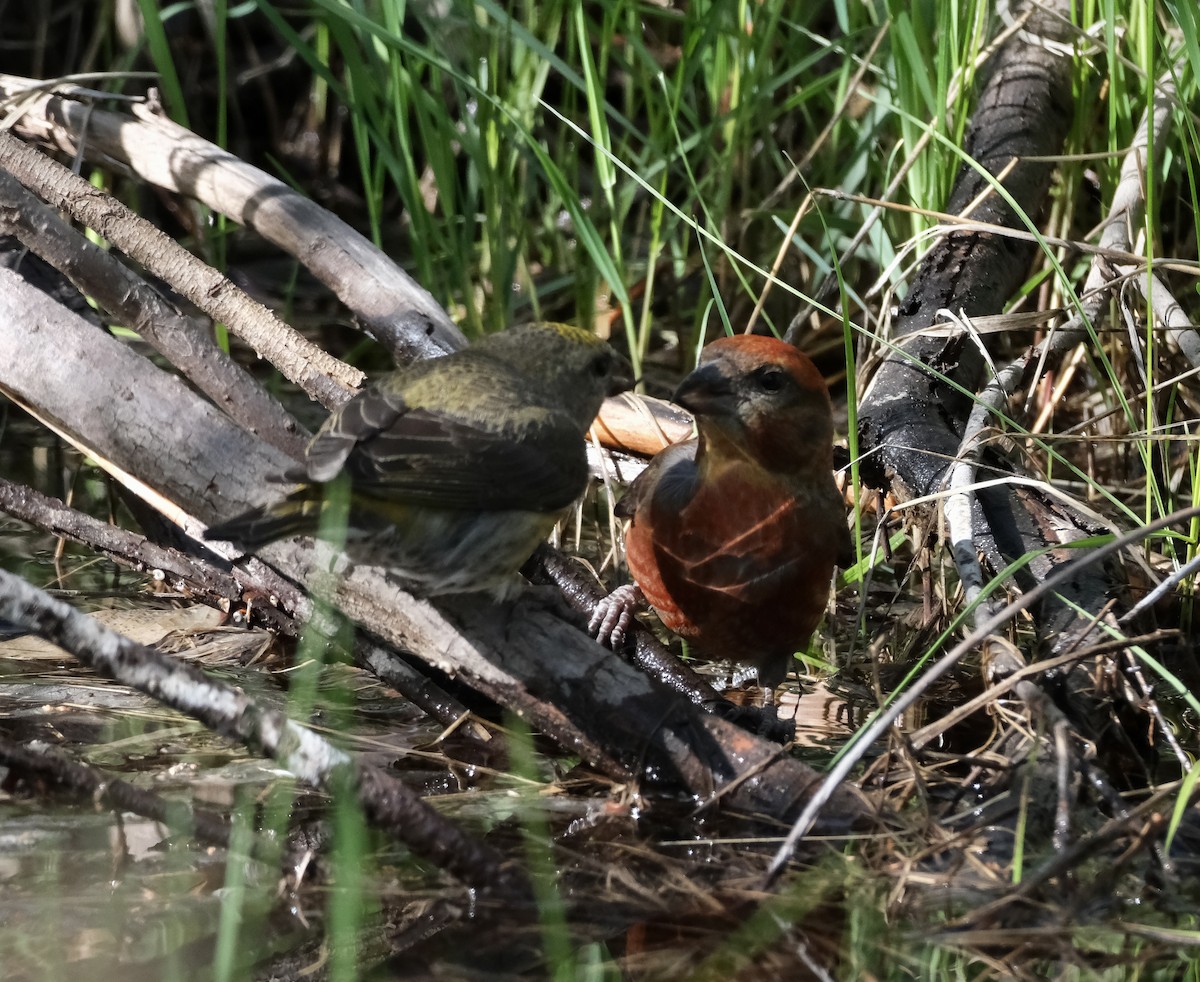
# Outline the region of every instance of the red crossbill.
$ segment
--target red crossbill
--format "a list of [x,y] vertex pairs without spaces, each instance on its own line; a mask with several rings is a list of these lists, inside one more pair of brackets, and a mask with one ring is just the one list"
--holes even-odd
[[834,564],[850,562],[851,548],[843,500],[832,477],[832,406],[822,377],[808,357],[776,338],[744,335],[717,340],[703,350],[699,365],[680,385],[673,399],[696,416],[698,439],[665,448],[632,484],[616,511],[632,520],[626,536],[627,563],[638,589],[624,588],[593,617],[592,630],[619,641],[640,591],[667,627],[711,657],[725,657],[757,666],[760,683],[773,689],[786,675],[794,653],[805,645],[823,614]]
[[350,482],[350,519],[345,550],[353,561],[382,566],[423,594],[431,595],[489,590],[501,598],[520,587],[516,572],[587,485],[585,435],[606,395],[622,389],[621,359],[608,344],[581,328],[537,323],[493,334],[454,354],[414,364],[388,375],[334,412],[309,444],[302,469],[284,476],[303,483],[282,501],[250,511],[207,530],[206,538],[228,540],[250,550],[278,538],[316,532],[326,500],[322,485],[344,475]]

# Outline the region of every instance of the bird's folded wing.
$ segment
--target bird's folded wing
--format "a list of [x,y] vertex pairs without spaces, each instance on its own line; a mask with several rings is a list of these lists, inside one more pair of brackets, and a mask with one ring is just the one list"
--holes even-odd
[[320,433],[308,450],[309,474],[316,481],[345,467],[356,491],[424,505],[458,509],[554,511],[566,508],[586,487],[586,457],[580,433],[565,416],[546,410],[544,420],[522,426],[519,433],[500,432],[441,412],[407,408],[397,399],[353,401],[342,410],[335,424]]
[[686,505],[695,491],[697,476],[695,461],[697,441],[689,440],[669,446],[657,454],[646,468],[630,485],[614,511],[619,518],[633,518],[641,508],[649,506],[651,495],[657,498],[656,507],[678,512]]

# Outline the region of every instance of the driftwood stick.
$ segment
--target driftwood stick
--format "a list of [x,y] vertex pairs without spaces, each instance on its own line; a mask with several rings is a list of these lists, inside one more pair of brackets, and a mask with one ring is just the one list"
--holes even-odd
[[340,750],[310,730],[288,719],[283,713],[265,708],[234,687],[211,678],[200,670],[125,638],[8,572],[0,571],[0,615],[56,644],[100,674],[125,684],[201,721],[212,730],[270,756],[302,781],[334,793],[354,793],[368,818],[464,882],[483,888],[525,893],[523,881],[488,847],[469,838],[398,780]]
[[[1126,253],[1130,250],[1130,229],[1138,226],[1145,203],[1142,184],[1150,141],[1162,147],[1175,88],[1169,75],[1159,82],[1153,112],[1142,120],[1122,166],[1121,179],[1110,206],[1097,253],[1092,262],[1081,299],[1081,311],[1053,331],[1050,340],[1018,358],[993,378],[972,408],[949,480],[951,493],[946,504],[947,516],[962,511],[967,520],[951,525],[950,534],[956,562],[965,581],[980,579],[970,515],[974,505],[974,495],[969,489],[976,479],[981,452],[982,436],[991,416],[1000,412],[1028,374],[1032,364],[1044,362],[1051,352],[1063,352],[1087,338],[1087,323],[1098,329],[1104,320],[1114,276],[1106,255],[1111,252]],[[975,599],[969,591],[966,600]]]
[[115,199],[9,133],[0,131],[0,165],[22,184],[54,207],[65,211],[165,281],[170,286],[270,360],[287,377],[328,408],[339,406],[362,380],[362,373],[345,365],[306,340],[228,280]]
[[[92,297],[119,322],[137,332],[237,422],[293,457],[301,455],[308,436],[294,418],[243,369],[218,347],[202,325],[176,311],[138,275],[121,263],[113,253],[101,249],[70,227],[7,172],[0,170],[0,230],[9,231],[26,247],[66,275],[81,292]],[[0,133],[0,154],[4,153],[4,142],[14,138]],[[46,170],[62,169],[48,158],[45,163]]]
[[0,510],[37,528],[79,543],[129,568],[161,578],[176,592],[185,593],[224,609],[240,600],[245,590],[242,580],[252,578],[263,586],[264,596],[271,596],[275,602],[254,605],[260,621],[269,628],[291,635],[297,634],[296,620],[284,612],[284,608],[306,614],[309,605],[306,597],[292,584],[279,578],[268,581],[262,576],[261,564],[255,564],[250,570],[225,569],[213,562],[153,542],[141,535],[98,520],[26,486],[0,478]]
[[[400,364],[453,351],[465,345],[465,338],[433,298],[358,231],[280,181],[155,112],[147,105],[134,105],[135,116],[99,109],[66,95],[46,94],[27,101],[13,129],[17,132],[71,154],[127,171],[152,185],[188,196],[254,231],[298,260],[357,314]],[[11,93],[31,84],[8,76],[6,88]],[[251,343],[265,355],[265,347]]]
[[450,695],[434,682],[411,666],[392,650],[367,638],[360,638],[355,647],[355,661],[446,728],[456,728],[467,733],[470,739],[482,744],[490,741],[490,735],[486,728],[470,718],[470,712],[465,705]]
[[200,841],[223,847],[228,847],[230,828],[228,821],[218,813],[180,801],[167,800],[158,794],[104,774],[96,768],[72,760],[61,752],[38,741],[21,746],[0,735],[0,763],[40,781],[52,784],[89,797],[97,804],[121,812],[128,811],[166,825],[171,831],[188,835]]
[[[1080,311],[1053,332],[1043,344],[1027,352],[996,374],[972,406],[958,454],[947,475],[951,492],[945,506],[954,557],[964,583],[981,581],[975,537],[980,516],[972,490],[983,451],[983,434],[992,416],[1000,412],[1034,368],[1053,354],[1061,353],[1088,339],[1088,324],[1094,330],[1105,321],[1115,277],[1108,255],[1128,253],[1131,246],[1130,232],[1139,225],[1145,204],[1143,182],[1150,145],[1163,146],[1175,89],[1169,74],[1158,82],[1153,110],[1142,119],[1121,168],[1121,174],[1080,301]],[[1055,655],[1079,646],[1090,627],[1071,604],[1046,603],[1042,613],[1055,630],[1050,648]],[[1075,696],[1075,709],[1094,716],[1094,695],[1089,693],[1092,675],[1089,666],[1079,666],[1064,673]],[[1035,562],[1034,571],[1040,579],[1065,559],[1054,555]],[[1103,596],[1103,576],[1096,570],[1087,577],[1088,593],[1095,597]],[[1038,501],[1030,497],[1024,504],[1029,513],[1040,508]],[[1000,494],[992,491],[990,500],[993,513]],[[1076,600],[1086,596],[1076,586]],[[1106,621],[1115,627],[1115,618],[1108,614]],[[968,590],[967,601],[974,599],[973,591]],[[1189,331],[1184,343],[1194,340]],[[994,542],[993,534],[983,538]]]

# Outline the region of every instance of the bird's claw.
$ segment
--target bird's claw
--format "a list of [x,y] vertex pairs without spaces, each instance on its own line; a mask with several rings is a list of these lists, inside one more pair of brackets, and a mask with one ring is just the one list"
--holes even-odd
[[597,603],[588,625],[588,632],[593,635],[599,644],[616,649],[621,647],[636,609],[645,603],[645,598],[640,589],[634,584],[626,584],[616,589]]

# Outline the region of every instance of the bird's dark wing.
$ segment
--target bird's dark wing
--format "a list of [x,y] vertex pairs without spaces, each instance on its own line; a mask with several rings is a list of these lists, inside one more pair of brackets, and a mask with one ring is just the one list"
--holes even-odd
[[565,415],[543,409],[517,419],[499,432],[493,417],[478,422],[448,413],[408,407],[400,395],[369,390],[345,405],[310,444],[307,461],[310,480],[329,480],[344,468],[356,491],[407,502],[456,509],[556,511],[569,505],[586,488],[587,466],[582,435]]
[[696,484],[695,458],[698,444],[696,440],[688,440],[671,446],[658,453],[647,467],[631,484],[615,508],[615,515],[624,518],[633,518],[641,508],[648,507],[651,494],[657,499],[656,509],[666,507],[677,511],[687,504],[695,490]]
[[392,427],[408,412],[408,407],[400,396],[387,393],[375,386],[364,390],[332,414],[309,444],[306,453],[306,477],[315,482],[330,482],[356,457],[361,445],[367,444]]

